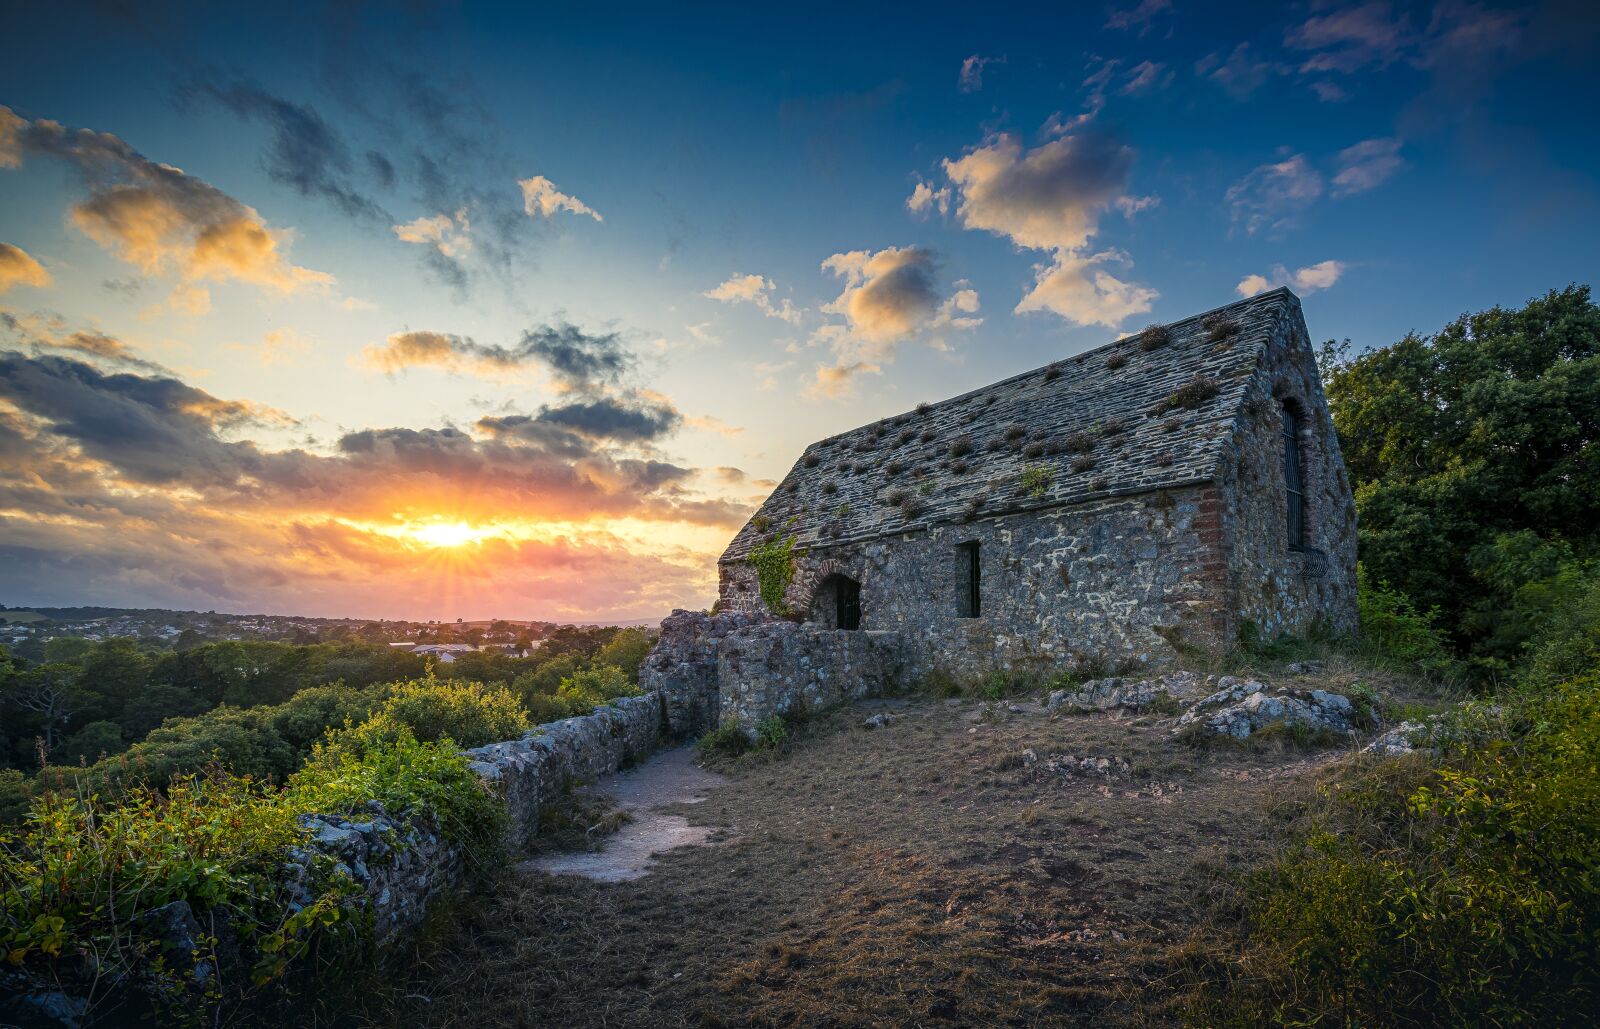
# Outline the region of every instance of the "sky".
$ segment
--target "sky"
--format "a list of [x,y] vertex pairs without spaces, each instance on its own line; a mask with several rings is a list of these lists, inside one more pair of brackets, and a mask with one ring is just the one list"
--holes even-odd
[[21,5],[7,15],[8,59],[0,65],[0,603],[161,607],[377,618],[643,620],[713,600],[717,554],[809,442],[1283,284],[1301,296],[1312,337],[1377,347],[1475,311],[1595,279],[1600,218],[1600,14],[1585,3],[1306,3],[1243,5],[1156,0],[975,9],[932,5],[573,5],[378,3],[192,5],[110,1]]

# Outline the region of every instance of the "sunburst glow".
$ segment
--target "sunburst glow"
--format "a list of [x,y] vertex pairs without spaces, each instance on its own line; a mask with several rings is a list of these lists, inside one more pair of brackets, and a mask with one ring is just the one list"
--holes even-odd
[[418,542],[430,547],[443,548],[453,548],[479,542],[492,533],[486,530],[479,529],[462,522],[435,522],[408,528],[405,533]]

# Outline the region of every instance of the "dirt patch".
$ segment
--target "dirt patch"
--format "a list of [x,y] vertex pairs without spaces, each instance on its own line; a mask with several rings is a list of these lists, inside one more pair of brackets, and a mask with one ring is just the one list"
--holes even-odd
[[691,824],[682,814],[671,813],[676,806],[700,803],[706,799],[706,792],[729,781],[726,777],[700,768],[693,763],[691,748],[684,747],[656,754],[637,767],[601,779],[586,792],[608,800],[614,811],[622,816],[618,830],[604,838],[599,849],[569,850],[541,855],[518,866],[524,872],[558,875],[576,875],[602,882],[620,882],[642,878],[650,872],[660,855],[680,847],[706,844],[720,834],[716,826]]
[[[498,894],[462,913],[456,931],[420,956],[412,977],[366,1015],[371,1021],[447,1025],[882,1025],[1165,1024],[1171,1021],[1169,950],[1202,915],[1224,872],[1259,857],[1271,837],[1271,802],[1289,779],[1310,775],[1342,753],[1187,752],[1170,739],[1170,720],[1024,714],[973,723],[974,704],[919,701],[899,707],[893,724],[873,732],[860,729],[861,709],[840,710],[816,722],[783,759],[745,766],[700,804],[669,808],[697,828],[729,834],[724,846],[672,849],[642,879],[604,883],[571,876],[507,876]],[[1066,755],[1109,757],[1115,775],[1088,775],[1066,769]]]

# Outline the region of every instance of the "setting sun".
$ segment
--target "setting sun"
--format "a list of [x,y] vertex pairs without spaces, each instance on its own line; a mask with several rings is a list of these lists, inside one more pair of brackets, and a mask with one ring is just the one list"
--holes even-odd
[[417,541],[431,547],[442,548],[458,547],[470,543],[480,541],[487,533],[461,522],[442,522],[418,526],[408,530],[408,534]]

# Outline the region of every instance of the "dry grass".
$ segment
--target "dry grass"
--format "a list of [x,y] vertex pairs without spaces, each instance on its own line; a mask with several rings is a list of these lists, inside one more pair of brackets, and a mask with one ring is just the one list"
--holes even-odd
[[[1290,751],[1196,753],[1171,742],[1168,719],[986,714],[972,701],[914,700],[886,731],[862,731],[860,710],[839,711],[814,723],[783,760],[745,765],[706,802],[680,811],[694,822],[726,827],[722,845],[674,851],[645,879],[620,885],[509,872],[496,895],[460,911],[456,928],[422,949],[408,980],[369,1000],[362,1017],[374,1024],[467,1025],[879,1025],[1168,1024],[1177,1018],[1185,936],[1226,888],[1223,872],[1259,858],[1270,847],[1273,798],[1342,753],[1297,754]],[[1112,758],[1110,775],[1054,772],[1050,759],[1067,755]]]

